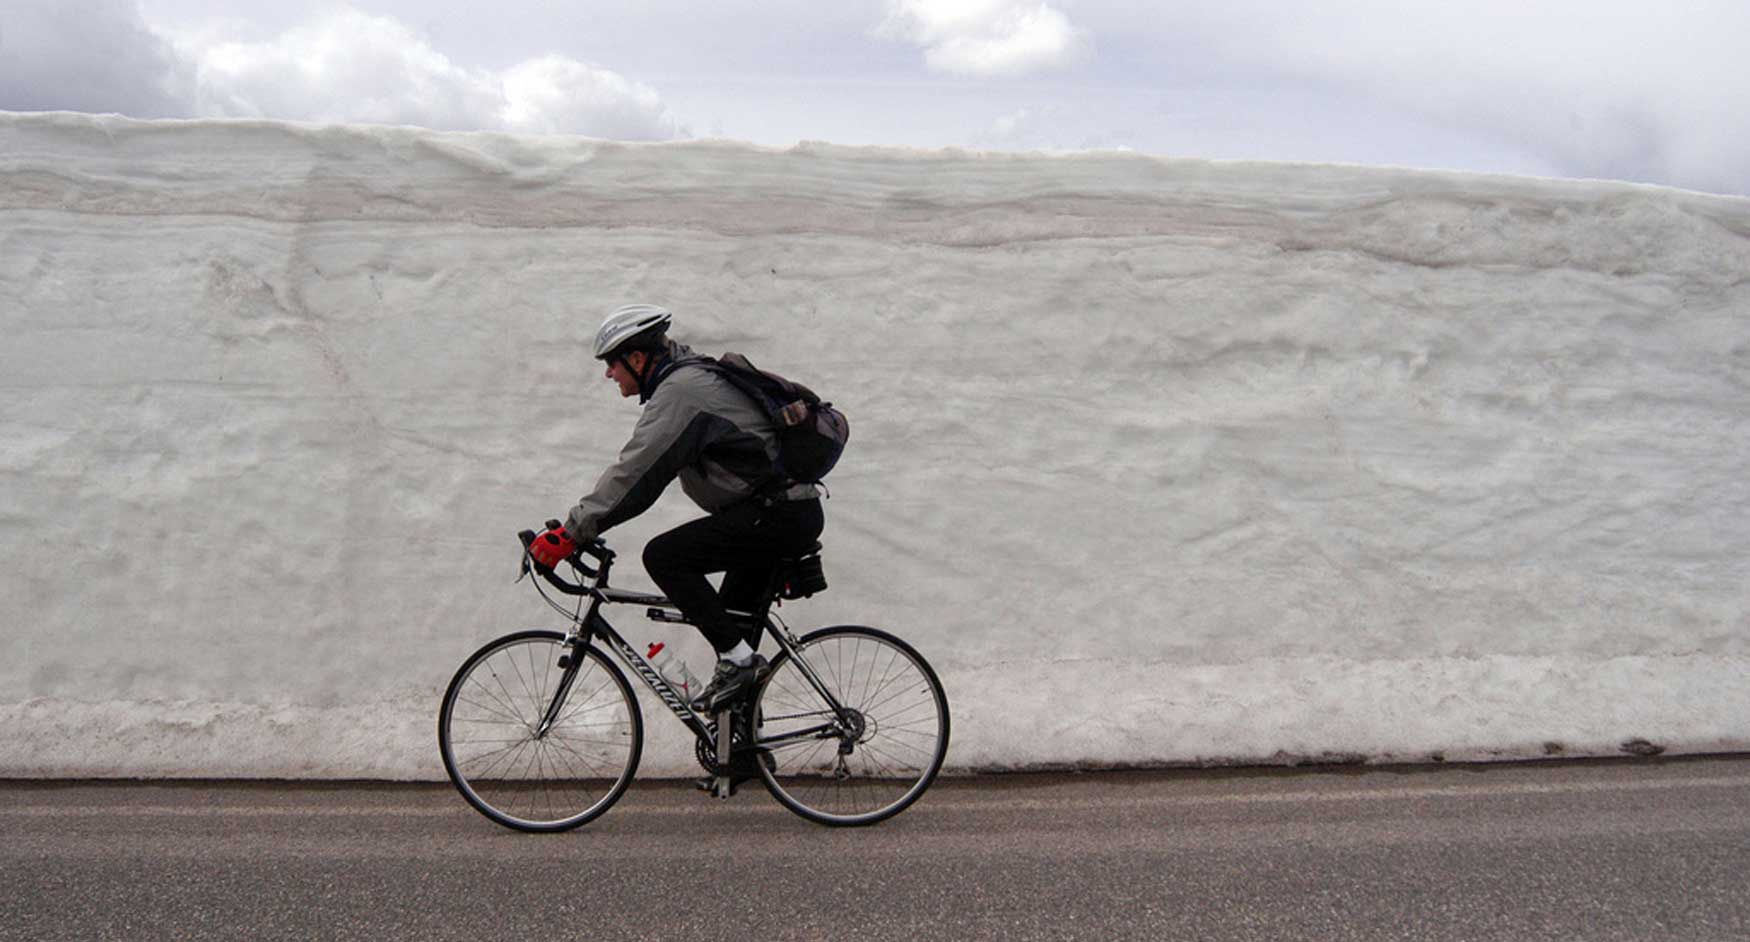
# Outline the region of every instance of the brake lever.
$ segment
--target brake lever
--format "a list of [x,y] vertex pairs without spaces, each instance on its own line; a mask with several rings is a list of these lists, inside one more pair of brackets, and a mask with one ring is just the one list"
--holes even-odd
[[518,535],[524,547],[524,551],[519,560],[519,575],[513,584],[518,584],[531,574],[531,563],[530,546],[537,535],[531,530],[519,531]]

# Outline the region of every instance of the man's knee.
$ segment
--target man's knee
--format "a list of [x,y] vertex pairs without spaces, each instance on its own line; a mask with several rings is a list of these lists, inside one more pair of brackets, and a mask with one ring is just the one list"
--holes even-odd
[[648,541],[643,549],[642,560],[646,571],[650,573],[675,571],[677,556],[672,533],[664,533]]

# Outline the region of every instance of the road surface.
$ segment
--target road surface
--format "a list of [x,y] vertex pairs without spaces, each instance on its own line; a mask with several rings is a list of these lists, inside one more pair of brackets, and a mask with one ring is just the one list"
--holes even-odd
[[874,829],[830,830],[791,816],[755,786],[722,803],[675,783],[641,784],[599,821],[568,834],[533,836],[503,830],[470,810],[448,786],[0,783],[0,940],[298,939],[303,940],[723,940],[1176,939],[1199,940],[1750,940],[1750,756],[1400,769],[1127,772],[944,779],[915,807]]

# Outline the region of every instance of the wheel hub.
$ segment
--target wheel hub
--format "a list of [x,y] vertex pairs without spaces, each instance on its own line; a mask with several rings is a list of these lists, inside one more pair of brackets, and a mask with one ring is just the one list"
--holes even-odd
[[867,741],[873,724],[862,712],[846,706],[841,722],[839,753],[841,757],[852,753],[856,744]]

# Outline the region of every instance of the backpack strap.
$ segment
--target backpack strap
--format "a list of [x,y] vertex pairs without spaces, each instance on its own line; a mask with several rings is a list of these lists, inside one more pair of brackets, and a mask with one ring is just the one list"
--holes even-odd
[[704,365],[701,360],[709,361],[715,365],[711,358],[696,356],[679,360],[671,355],[664,358],[644,383],[640,391],[640,404],[647,403],[662,381],[679,368],[692,365]]

